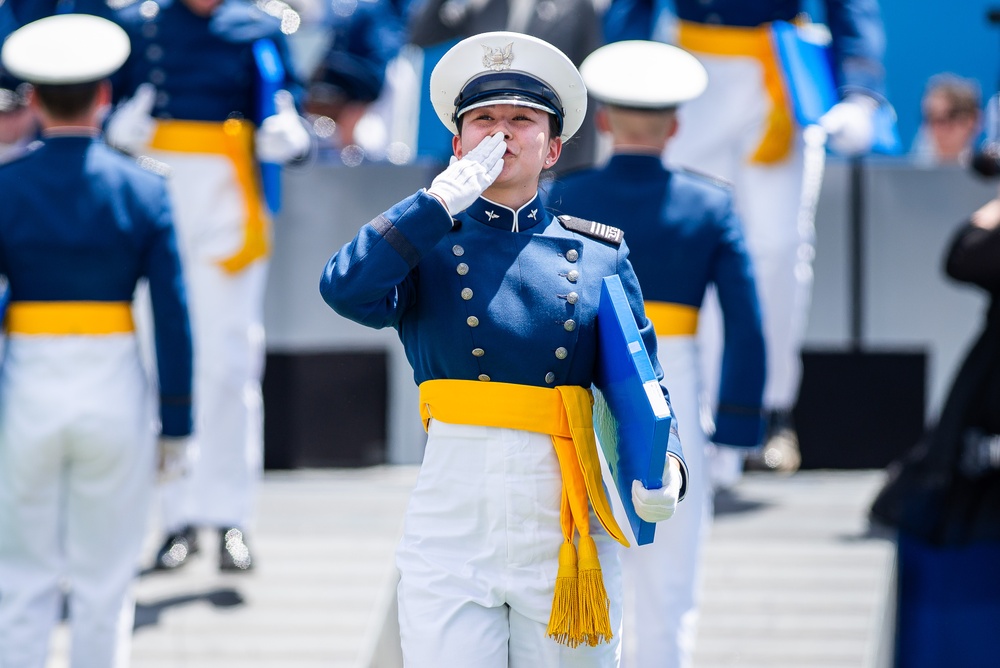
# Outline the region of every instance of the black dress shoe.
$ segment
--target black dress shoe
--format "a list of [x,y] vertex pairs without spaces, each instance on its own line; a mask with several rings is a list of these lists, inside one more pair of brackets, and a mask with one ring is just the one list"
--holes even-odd
[[156,560],[154,566],[155,570],[174,570],[186,564],[191,556],[199,551],[197,535],[197,530],[189,524],[177,532],[169,534],[157,553]]
[[747,457],[744,469],[752,471],[767,471],[779,473],[793,473],[799,469],[801,462],[801,457],[797,435],[790,411],[773,411],[769,416],[769,424],[764,444],[759,452]]
[[253,566],[253,561],[249,550],[245,542],[242,530],[234,527],[219,529],[220,541],[219,568],[223,571],[238,572],[251,570]]

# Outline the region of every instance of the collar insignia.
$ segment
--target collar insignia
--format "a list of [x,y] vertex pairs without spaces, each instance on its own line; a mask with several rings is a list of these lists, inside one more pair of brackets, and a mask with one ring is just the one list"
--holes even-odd
[[495,49],[485,45],[481,45],[484,50],[482,61],[483,65],[488,69],[497,72],[510,69],[514,58],[512,51],[513,45],[513,41],[504,47]]
[[538,210],[533,208],[527,217],[527,218],[537,220],[537,219],[536,215]]
[[497,214],[493,211],[492,210],[490,211],[486,211],[485,213],[490,221],[494,219],[499,218],[499,214]]

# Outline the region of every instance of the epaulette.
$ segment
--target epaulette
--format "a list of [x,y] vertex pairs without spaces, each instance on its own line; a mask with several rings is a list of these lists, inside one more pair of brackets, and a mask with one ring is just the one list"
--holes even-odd
[[619,247],[623,240],[624,233],[621,229],[608,225],[567,215],[557,215],[559,221],[566,229],[603,242]]
[[726,190],[733,190],[733,184],[725,179],[703,172],[698,171],[687,167],[682,167],[680,168],[674,168],[675,170],[708,182]]

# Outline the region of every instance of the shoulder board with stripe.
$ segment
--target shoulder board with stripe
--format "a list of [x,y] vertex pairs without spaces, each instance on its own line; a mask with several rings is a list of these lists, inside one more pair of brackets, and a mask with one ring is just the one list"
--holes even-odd
[[621,245],[624,233],[621,229],[612,226],[567,215],[559,215],[558,220],[566,229],[603,242],[608,243],[617,247]]

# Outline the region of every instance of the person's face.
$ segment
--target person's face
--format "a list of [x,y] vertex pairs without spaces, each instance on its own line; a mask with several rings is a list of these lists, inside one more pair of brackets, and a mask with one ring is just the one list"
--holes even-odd
[[224,0],[181,0],[191,12],[199,16],[205,17],[210,16],[221,3]]
[[33,112],[26,106],[20,106],[13,110],[5,112],[0,112],[0,145],[12,145],[27,137],[34,128],[34,119]]
[[498,104],[471,110],[463,115],[461,134],[453,139],[453,150],[458,159],[474,148],[486,137],[502,131],[506,144],[506,151],[503,157],[503,170],[491,187],[536,189],[541,170],[554,166],[561,152],[562,143],[560,138],[549,136],[549,113],[537,109],[506,104]]
[[938,159],[942,161],[956,161],[970,145],[978,130],[978,119],[976,115],[956,111],[946,95],[932,93],[925,100],[923,106],[924,121],[928,128]]

